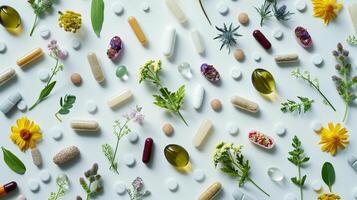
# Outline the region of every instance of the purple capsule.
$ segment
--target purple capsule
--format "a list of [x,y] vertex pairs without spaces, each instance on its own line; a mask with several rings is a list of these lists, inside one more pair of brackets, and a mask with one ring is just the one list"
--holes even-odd
[[118,36],[114,36],[110,41],[109,47],[107,51],[107,55],[109,59],[114,60],[118,58],[123,48],[123,44],[121,38]]
[[267,50],[271,48],[272,45],[271,44],[269,41],[260,30],[255,30],[253,33],[253,37],[257,40],[262,47]]
[[312,45],[312,39],[310,35],[306,29],[302,27],[298,26],[299,27],[296,27],[295,31],[295,35],[298,42],[302,47],[307,48],[311,47]]
[[201,65],[201,72],[204,77],[208,80],[212,82],[218,82],[220,79],[220,75],[218,71],[212,66],[214,65],[210,65],[205,63]]
[[142,157],[142,161],[147,164],[148,163],[150,162],[151,155],[153,144],[153,139],[151,138],[147,138],[145,141],[145,143]]

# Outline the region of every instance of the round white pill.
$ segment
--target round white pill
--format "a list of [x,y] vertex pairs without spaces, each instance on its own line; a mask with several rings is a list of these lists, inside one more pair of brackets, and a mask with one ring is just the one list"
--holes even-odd
[[40,189],[40,185],[38,181],[34,179],[30,179],[28,182],[28,187],[32,192],[36,192]]
[[253,54],[253,59],[257,62],[259,62],[261,59],[261,57],[259,53],[255,52]]
[[217,4],[217,11],[222,15],[226,15],[229,11],[229,7],[224,3],[221,2]]
[[238,189],[234,189],[233,193],[232,194],[233,199],[236,200],[243,200],[245,196],[243,192]]
[[132,143],[136,143],[138,141],[139,137],[138,133],[136,132],[131,132],[133,133],[129,133],[127,136],[128,141]]
[[230,73],[232,78],[235,79],[239,79],[240,78],[242,74],[240,69],[237,67],[232,67]]
[[50,181],[51,179],[51,175],[49,171],[47,170],[42,170],[39,174],[39,176],[42,182],[46,183]]
[[17,104],[17,108],[21,111],[23,111],[23,112],[27,110],[27,105],[25,101],[24,100],[20,100]]
[[25,196],[21,194],[22,195],[20,195],[15,199],[18,200],[26,200],[26,197]]
[[195,169],[197,170],[194,170],[193,175],[194,180],[198,182],[202,182],[205,178],[205,174],[204,174],[203,170],[199,169]]
[[169,190],[173,192],[177,190],[179,186],[177,182],[174,178],[170,178],[168,179],[167,179],[166,183]]
[[356,199],[357,200],[357,188],[356,186],[353,190],[353,195],[354,199]]
[[39,30],[40,36],[44,39],[48,39],[49,38],[51,33],[49,29],[46,27],[41,27]]
[[314,180],[312,183],[312,189],[316,192],[317,192],[321,191],[322,187],[321,182],[318,180]]
[[149,6],[148,2],[143,2],[141,5],[142,10],[145,12],[149,12],[150,8],[150,4]]
[[290,193],[289,193],[285,195],[284,200],[297,200],[297,198],[294,194]]
[[124,11],[124,7],[120,4],[122,3],[116,2],[112,4],[112,8],[113,12],[117,15],[121,15]]
[[307,5],[305,1],[306,0],[298,0],[295,2],[295,6],[296,10],[299,10],[297,11],[302,12],[306,10]]
[[124,182],[120,181],[119,181],[115,183],[114,186],[114,190],[115,190],[117,194],[122,195],[124,195],[126,192],[126,184]]
[[230,122],[226,124],[226,131],[231,135],[235,135],[237,134],[239,129],[236,123]]
[[91,100],[89,101],[87,101],[86,104],[86,109],[88,113],[94,114],[97,110],[97,106],[95,102]]
[[49,70],[45,69],[40,69],[42,70],[39,70],[37,75],[39,79],[43,82],[47,82],[47,81],[49,78]]
[[315,120],[311,122],[311,128],[316,132],[317,132],[321,131],[322,127],[322,125],[319,121]]
[[72,48],[76,50],[80,49],[81,45],[81,41],[78,39],[73,39],[71,42],[71,44]]
[[318,66],[322,64],[323,63],[323,59],[321,55],[319,54],[314,54],[311,59],[312,63],[316,66]]
[[278,123],[274,125],[274,133],[279,136],[281,136],[285,135],[286,131],[286,129],[283,125],[282,123]]
[[124,157],[124,161],[127,166],[129,167],[133,167],[135,165],[136,161],[133,155],[131,154],[126,154]]
[[281,29],[277,29],[273,30],[272,34],[275,39],[281,39],[283,37],[283,33]]
[[60,140],[62,138],[63,132],[59,127],[55,127],[50,130],[51,136],[54,140]]
[[0,42],[0,53],[5,53],[5,52],[7,48],[6,44],[4,42]]

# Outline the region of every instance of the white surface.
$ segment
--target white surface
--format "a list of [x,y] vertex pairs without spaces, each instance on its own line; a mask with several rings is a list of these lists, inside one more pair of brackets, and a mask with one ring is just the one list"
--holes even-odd
[[[336,73],[334,57],[330,54],[338,41],[342,42],[356,61],[357,49],[349,46],[344,42],[347,35],[354,32],[346,9],[342,10],[337,19],[326,27],[320,19],[312,17],[312,9],[311,2],[306,0],[308,7],[305,13],[296,12],[292,19],[283,25],[273,19],[260,28],[257,14],[253,7],[262,1],[243,0],[233,1],[223,0],[230,8],[230,12],[225,17],[216,12],[216,1],[205,1],[205,6],[214,25],[222,26],[222,22],[238,24],[235,14],[244,11],[249,14],[251,21],[247,27],[240,27],[239,32],[244,35],[238,39],[239,48],[244,49],[248,59],[239,64],[225,49],[219,52],[220,42],[211,39],[218,33],[214,27],[209,26],[196,1],[177,1],[190,19],[186,27],[180,24],[161,0],[150,1],[150,13],[142,13],[140,0],[122,0],[126,10],[120,17],[111,12],[111,5],[115,0],[106,1],[106,15],[101,37],[97,38],[91,29],[89,16],[90,0],[68,1],[61,0],[54,6],[55,11],[72,9],[83,14],[83,27],[77,34],[67,33],[57,26],[57,11],[42,18],[38,23],[51,29],[51,38],[58,40],[59,45],[69,51],[69,57],[64,63],[66,68],[55,78],[59,81],[50,97],[32,111],[24,114],[15,109],[8,117],[0,114],[0,144],[12,150],[26,163],[27,171],[25,175],[17,175],[0,162],[0,182],[5,183],[15,179],[19,184],[19,192],[24,193],[29,200],[42,200],[47,199],[51,191],[56,191],[55,178],[59,174],[66,173],[71,181],[70,189],[64,199],[72,199],[84,193],[78,182],[79,177],[95,162],[99,163],[99,173],[103,176],[105,191],[97,199],[117,199],[118,196],[113,188],[115,182],[120,180],[129,185],[138,175],[143,178],[146,188],[153,193],[147,200],[194,200],[204,190],[215,181],[220,181],[224,187],[217,199],[230,200],[237,182],[213,167],[211,155],[217,142],[222,140],[244,145],[243,153],[250,161],[252,178],[272,195],[271,200],[279,200],[290,192],[299,195],[298,188],[290,182],[289,178],[297,175],[297,169],[287,159],[292,137],[298,134],[311,161],[301,172],[308,175],[305,199],[317,199],[311,187],[311,181],[317,179],[321,180],[320,173],[323,161],[331,161],[335,167],[337,176],[333,191],[338,193],[345,199],[353,199],[353,189],[356,185],[357,174],[347,163],[347,156],[357,152],[356,137],[357,124],[352,122],[357,118],[356,108],[352,107],[347,125],[349,129],[351,143],[346,150],[338,152],[334,157],[322,152],[318,144],[319,136],[314,133],[310,126],[312,119],[318,119],[325,127],[329,121],[338,122],[342,118],[344,106],[342,99],[338,96],[330,76]],[[19,90],[28,104],[34,102],[44,84],[36,79],[37,71],[44,67],[52,67],[55,62],[48,56],[24,70],[16,66],[16,59],[33,48],[40,46],[46,51],[48,40],[42,40],[37,29],[31,39],[29,33],[34,18],[31,7],[22,1],[6,1],[6,3],[16,8],[21,14],[25,32],[17,38],[0,28],[1,40],[6,41],[8,48],[6,54],[0,54],[0,68],[15,67],[18,77],[0,88],[0,99],[6,98],[11,92]],[[136,104],[141,105],[146,116],[145,123],[141,126],[131,124],[132,129],[139,132],[143,138],[152,137],[155,142],[151,164],[147,165],[139,162],[132,169],[126,166],[124,160],[125,154],[130,153],[139,161],[141,157],[144,140],[140,140],[135,145],[124,139],[120,142],[118,159],[119,176],[108,170],[109,164],[102,152],[100,145],[107,142],[115,146],[115,138],[112,132],[112,122],[126,112],[134,108]],[[137,73],[139,66],[149,59],[159,59],[163,61],[162,82],[174,91],[182,84],[186,84],[187,96],[182,112],[190,127],[185,126],[177,116],[170,115],[152,104],[152,94],[157,91],[147,84],[138,85]],[[32,177],[37,177],[40,170],[32,164],[30,152],[22,153],[9,139],[10,127],[15,124],[15,120],[25,115],[38,123],[43,131],[43,141],[37,146],[43,154],[43,169],[48,169],[54,177],[48,185],[41,185],[40,192],[32,193],[26,186],[27,180]],[[322,89],[337,108],[336,113],[323,103],[319,95],[305,83],[289,76],[294,67],[279,67],[274,63],[272,55],[285,52],[297,52],[301,58],[300,68],[309,70],[320,79]],[[176,143],[186,148],[190,155],[193,170],[199,168],[204,169],[207,178],[201,183],[195,182],[192,173],[185,174],[177,171],[164,159],[163,148],[169,143]],[[279,94],[276,100],[270,101],[259,95],[250,82],[251,72],[257,67],[268,69],[274,76]],[[246,136],[251,129],[258,129],[273,136],[273,125],[277,122],[283,122],[290,131],[284,138],[274,137],[276,144],[275,151],[267,152],[249,142]],[[123,82],[115,76],[115,64],[107,58],[106,53],[108,42],[114,35],[118,35],[124,40],[125,49],[119,63],[128,66],[129,79]],[[294,98],[298,95],[307,96],[314,99],[313,111],[302,115],[283,114],[280,110],[280,102]],[[77,135],[69,126],[70,118],[92,118],[99,121],[101,128],[101,133],[95,136]],[[68,167],[60,168],[52,163],[52,157],[58,150],[74,144],[80,148],[81,154],[79,161]],[[168,60],[162,56],[160,43],[162,34],[168,24],[177,28],[177,45],[174,57]],[[213,133],[202,150],[196,150],[191,142],[202,118],[210,118],[215,126]],[[261,111],[256,115],[246,113],[232,107],[228,98],[233,95],[243,96],[259,103]],[[96,53],[101,64],[106,78],[105,84],[99,85],[93,78],[85,55],[92,50]],[[106,106],[106,99],[129,87],[134,93],[133,101],[113,111]],[[77,101],[70,113],[63,118],[63,123],[58,122],[54,115],[59,107],[59,98],[69,93],[76,95]],[[296,42],[293,33],[294,28],[299,25],[306,27],[314,39],[313,49],[306,51]],[[149,41],[149,48],[143,48],[134,35],[127,22],[128,15],[136,16]],[[200,73],[200,65],[204,62],[212,64],[219,70],[222,80],[221,85],[217,86],[210,83]],[[202,84],[206,89],[206,98],[200,110],[196,111],[192,106],[192,92],[196,84]],[[274,184],[266,174],[266,166],[275,165],[284,171],[288,179],[281,185]],[[261,29],[272,43],[273,47],[271,53],[264,51],[251,35],[252,31],[257,28]],[[204,57],[197,54],[192,44],[190,30],[195,28],[199,31],[207,48]],[[184,61],[190,62],[194,76],[190,81],[182,78],[175,67]],[[234,138],[228,134],[224,134],[226,121],[237,122],[241,133]],[[180,189],[174,193],[164,189],[164,180],[169,177],[175,177],[180,184]],[[260,200],[268,199],[251,184],[247,183],[242,190]],[[161,124],[168,121],[175,127],[175,133],[171,138],[161,134]],[[99,109],[95,116],[91,116],[86,112],[85,103],[89,99],[96,101]],[[224,109],[218,113],[211,110],[208,99],[221,98]],[[314,53],[319,53],[326,59],[320,69],[313,66],[310,59]],[[237,66],[241,69],[243,76],[241,81],[237,82],[230,77],[230,66]],[[59,141],[52,140],[50,129],[54,126],[60,126],[65,136]],[[69,78],[73,72],[80,72],[83,78],[83,84],[79,87],[74,87]],[[280,41],[276,41],[269,33],[276,28],[282,29],[286,36]],[[78,37],[82,42],[82,48],[76,51],[71,48],[71,41]],[[262,56],[261,62],[256,64],[252,58],[254,50]],[[294,2],[286,1],[290,10],[294,9]],[[14,199],[20,193],[16,192],[5,200]],[[126,194],[122,199],[130,199]]]

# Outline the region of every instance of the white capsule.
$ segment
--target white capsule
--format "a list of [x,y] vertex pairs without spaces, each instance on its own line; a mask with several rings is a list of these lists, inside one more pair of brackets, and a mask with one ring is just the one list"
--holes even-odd
[[175,192],[178,188],[179,186],[177,182],[174,178],[171,178],[167,179],[166,183],[167,187],[171,192]]
[[113,12],[117,15],[119,15],[123,14],[124,10],[124,9],[121,3],[117,2],[116,2],[112,4],[112,8]]
[[76,131],[83,131],[87,132],[92,131],[97,131],[99,129],[99,125],[97,121],[91,120],[72,120],[70,123],[71,128]]
[[124,90],[124,91],[115,96],[114,96],[107,101],[108,106],[113,109],[118,107],[124,104],[129,101],[132,97],[133,96],[130,90]]
[[198,84],[195,89],[193,93],[193,107],[196,109],[200,109],[200,108],[202,105],[204,97],[205,91],[202,85]]
[[7,48],[6,44],[4,42],[0,42],[0,53],[5,53]]
[[48,80],[50,76],[49,74],[49,70],[45,69],[42,69],[38,71],[37,75],[39,79],[43,82],[47,82],[47,80]]
[[352,24],[354,28],[355,32],[357,32],[357,3],[351,3],[353,2],[349,3],[348,8],[348,10]]
[[4,85],[5,83],[9,81],[16,75],[16,71],[12,68],[9,68],[5,69],[6,70],[0,72],[0,86]]
[[40,178],[42,182],[47,183],[51,180],[51,175],[49,171],[50,170],[41,170],[41,172],[39,174]]
[[16,106],[16,105],[22,98],[21,94],[19,92],[15,92],[11,94],[0,103],[0,111],[4,113],[5,114],[7,114],[12,108]]
[[136,163],[136,161],[133,155],[131,154],[126,154],[124,157],[124,161],[127,166],[130,167],[134,167],[134,166]]
[[193,171],[193,176],[194,180],[198,182],[202,182],[205,178],[205,174],[204,174],[203,170],[199,169],[197,169]]
[[205,49],[202,38],[199,32],[197,32],[199,31],[195,29],[191,31],[191,37],[195,48],[197,53],[199,54],[203,54],[205,51]]
[[36,192],[40,189],[40,185],[38,181],[34,179],[30,179],[28,182],[28,187],[32,192]]
[[167,6],[172,13],[178,20],[181,24],[183,24],[187,22],[187,18],[184,12],[183,11],[176,2],[176,0],[165,0],[165,2]]
[[213,125],[211,121],[207,119],[206,119],[204,120],[203,120],[195,136],[194,135],[193,144],[194,146],[199,149],[199,148],[203,148],[202,147],[210,133],[213,127]]
[[114,184],[114,188],[117,194],[122,195],[124,195],[126,193],[127,189],[125,183],[121,181],[119,181]]
[[170,26],[168,26],[165,31],[164,33],[163,40],[162,49],[163,55],[169,58],[173,55],[175,47],[176,35],[176,29],[174,27]]
[[139,137],[138,133],[137,132],[133,132],[127,135],[127,137],[128,141],[132,143],[136,143],[138,141]]
[[316,66],[319,66],[323,63],[323,59],[321,55],[319,54],[314,54],[311,59],[312,63]]
[[16,106],[18,107],[16,108],[23,112],[27,110],[27,105],[25,101],[24,100],[20,100],[17,104]]

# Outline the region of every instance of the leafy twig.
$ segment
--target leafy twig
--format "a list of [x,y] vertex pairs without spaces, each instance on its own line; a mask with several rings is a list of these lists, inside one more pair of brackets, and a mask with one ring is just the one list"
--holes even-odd
[[69,94],[70,95],[65,95],[64,99],[62,96],[60,99],[60,104],[61,108],[55,113],[55,117],[61,122],[62,122],[58,115],[65,115],[69,113],[71,108],[72,108],[76,100],[76,96]]
[[49,11],[52,7],[54,0],[28,0],[28,3],[30,3],[32,8],[35,15],[35,19],[30,33],[30,36],[32,36],[35,28],[37,25],[38,20],[40,15],[47,11]]
[[310,159],[309,157],[305,156],[304,151],[301,146],[301,142],[298,138],[297,136],[294,136],[292,145],[294,149],[293,150],[289,152],[290,157],[288,157],[288,160],[292,163],[297,166],[298,170],[298,177],[293,177],[292,176],[291,181],[300,188],[300,192],[301,200],[303,200],[303,189],[305,181],[306,181],[307,175],[302,176],[301,173],[301,166],[307,163]]
[[271,4],[268,0],[265,0],[263,4],[259,7],[254,7],[258,13],[259,13],[261,18],[260,22],[260,26],[263,26],[263,24],[265,20],[270,18],[271,17],[272,17],[270,8]]
[[315,101],[313,100],[308,99],[310,98],[298,96],[298,98],[300,101],[300,103],[295,102],[297,101],[289,100],[289,99],[285,102],[281,103],[281,111],[284,113],[290,112],[291,113],[296,111],[300,114],[303,111],[305,113],[311,109],[312,103]]
[[291,75],[296,78],[299,79],[303,80],[309,83],[309,85],[319,92],[319,93],[323,98],[325,103],[326,103],[335,111],[336,111],[335,107],[334,107],[324,94],[322,92],[319,87],[319,80],[316,78],[311,78],[310,72],[306,71],[305,71],[302,73],[300,73],[299,69],[297,69],[292,71]]
[[58,176],[56,180],[56,185],[57,183],[58,188],[56,192],[51,192],[50,197],[49,196],[48,200],[56,200],[65,195],[65,194],[69,187],[69,181],[67,176],[65,175],[60,175],[62,176]]
[[356,46],[357,44],[357,37],[354,35],[349,35],[347,39],[346,40],[347,43],[352,46]]
[[[81,177],[80,178],[79,180],[80,184],[85,192],[86,192],[86,200],[88,200],[102,193],[103,189],[102,183],[101,180],[101,175],[98,174],[98,164],[96,163],[94,163],[91,169],[87,170],[84,174],[85,176],[85,178]],[[81,200],[83,199],[79,196],[77,196],[76,200]],[[88,180],[88,184],[86,180],[86,178]]]

